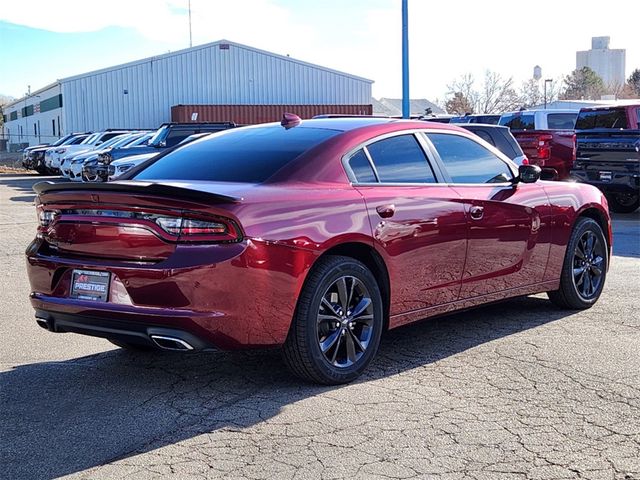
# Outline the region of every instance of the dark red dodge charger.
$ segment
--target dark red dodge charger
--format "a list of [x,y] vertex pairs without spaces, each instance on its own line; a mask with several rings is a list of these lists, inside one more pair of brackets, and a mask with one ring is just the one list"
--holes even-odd
[[466,130],[443,124],[374,118],[326,118],[297,122],[286,116],[281,124],[267,124],[216,133],[156,157],[128,173],[125,180],[104,184],[37,183],[39,228],[26,253],[32,303],[38,323],[52,332],[72,332],[103,337],[124,348],[182,350],[226,349],[282,345],[286,363],[298,376],[327,385],[348,382],[359,376],[375,356],[382,332],[417,320],[512,297],[544,292],[560,307],[578,309],[591,307],[601,294],[607,272],[612,239],[606,200],[596,188],[582,184],[539,181],[538,166],[516,166],[498,151]]

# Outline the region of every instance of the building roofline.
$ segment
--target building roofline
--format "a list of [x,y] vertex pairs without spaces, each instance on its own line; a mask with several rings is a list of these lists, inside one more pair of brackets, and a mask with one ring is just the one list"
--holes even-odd
[[328,72],[342,76],[370,83],[374,83],[374,81],[369,79],[300,60],[286,56],[231,41],[224,39],[163,54],[113,66],[60,79],[58,83],[73,81],[81,78],[88,77],[147,63],[153,61],[180,55],[190,52],[210,48],[222,44],[228,44],[236,47],[288,61]]
[[51,83],[35,91],[28,95],[25,95],[4,105],[2,109],[6,109],[22,102],[37,95],[38,94],[51,88],[57,86],[61,84],[60,80]]

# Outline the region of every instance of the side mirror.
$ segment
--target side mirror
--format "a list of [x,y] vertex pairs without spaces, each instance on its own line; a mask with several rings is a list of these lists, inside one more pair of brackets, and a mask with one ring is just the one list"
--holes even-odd
[[516,180],[517,182],[528,183],[535,183],[540,179],[542,170],[536,165],[520,165],[518,171],[519,169],[519,174]]

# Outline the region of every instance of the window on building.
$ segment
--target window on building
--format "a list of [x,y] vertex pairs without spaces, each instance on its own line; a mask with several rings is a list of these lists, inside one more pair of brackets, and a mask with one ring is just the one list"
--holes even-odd
[[54,119],[52,119],[52,136],[55,136],[56,134],[56,120]]
[[57,120],[57,136],[60,137],[61,135],[61,131],[60,118],[58,115]]

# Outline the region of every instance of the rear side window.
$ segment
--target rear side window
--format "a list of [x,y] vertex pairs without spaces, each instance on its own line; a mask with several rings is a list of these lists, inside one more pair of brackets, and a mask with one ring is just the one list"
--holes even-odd
[[472,130],[474,134],[475,134],[490,144],[494,146],[495,146],[495,142],[494,141],[488,133],[482,130],[474,131]]
[[551,113],[547,115],[547,119],[548,129],[555,130],[553,129],[560,130],[565,129],[570,130],[574,129],[577,117],[577,113]]
[[140,180],[157,180],[161,179],[259,183],[265,181],[281,168],[306,151],[341,132],[337,130],[298,127],[287,130],[280,126],[270,125],[226,130],[180,146],[157,159],[133,178]]
[[166,147],[172,147],[176,145],[186,138],[196,133],[196,130],[190,130],[176,129],[170,131],[165,140],[166,144]]
[[377,179],[370,163],[363,150],[358,150],[349,160],[349,165],[355,176],[357,182],[364,183],[370,183],[377,182]]
[[449,175],[454,183],[465,184],[500,183],[510,181],[513,177],[512,173],[507,164],[483,146],[468,138],[457,135],[447,134],[437,134],[431,133],[427,135],[434,145]]
[[628,128],[626,113],[625,109],[610,109],[608,110],[584,111],[580,112],[577,119],[575,128],[578,130],[582,130],[604,128],[611,128],[624,129]]
[[535,118],[533,114],[524,114],[517,113],[513,114],[508,114],[502,115],[498,124],[506,126],[513,130],[535,130]]
[[368,145],[367,149],[373,160],[380,182],[397,183],[435,183],[436,179],[424,153],[415,136],[411,134],[406,134],[384,139]]

